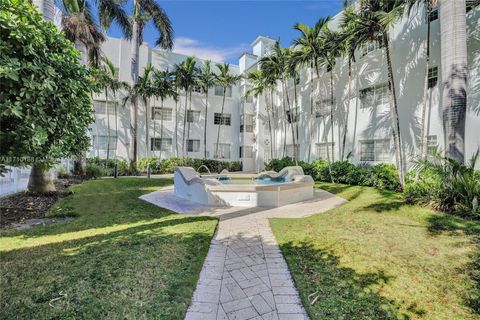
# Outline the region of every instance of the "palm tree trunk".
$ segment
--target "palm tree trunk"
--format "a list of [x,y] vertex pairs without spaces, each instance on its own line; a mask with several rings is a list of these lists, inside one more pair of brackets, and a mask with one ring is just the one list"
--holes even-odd
[[[155,143],[157,137],[156,126],[156,108],[154,107],[151,114],[153,125],[153,143],[150,143],[150,149],[153,153],[153,156],[155,156],[155,151],[156,151],[153,147]],[[160,151],[159,160],[161,160],[161,153]],[[163,99],[162,101],[162,107],[163,105]],[[162,110],[163,112],[163,109]]]
[[388,35],[384,32],[383,37],[385,46],[385,50],[387,62],[388,75],[389,81],[390,97],[390,109],[392,122],[393,134],[395,149],[397,167],[399,174],[399,178],[402,188],[404,184],[404,175],[405,171],[403,157],[401,138],[400,125],[398,113],[398,106],[396,94],[392,63],[391,58]]
[[442,89],[442,107],[446,156],[454,159],[461,163],[465,163],[465,129],[467,98],[466,90],[468,70],[467,66],[466,21],[466,0],[439,0],[441,41]]
[[431,26],[430,18],[431,8],[430,0],[426,0],[425,4],[427,12],[426,14],[427,20],[427,26],[426,49],[426,63],[425,68],[424,91],[421,119],[420,138],[420,157],[425,160],[426,157],[426,118],[427,106],[429,98],[428,77],[430,62],[430,48]]
[[[138,0],[134,0],[134,15],[132,28],[133,34],[133,39],[131,47],[131,77],[132,83],[134,86],[137,82],[139,71],[139,60],[140,36],[139,20],[139,5]],[[131,174],[135,174],[137,170],[136,166],[137,156],[137,128],[138,106],[138,100],[136,96],[133,96],[131,100],[130,117],[130,145],[129,154],[130,168]]]
[[220,135],[220,131],[223,120],[223,115],[225,102],[226,92],[226,87],[224,87],[223,90],[223,95],[221,113],[221,120],[219,126],[218,125],[216,144],[214,157],[217,157],[218,159],[218,148]]
[[308,131],[309,136],[308,147],[308,151],[307,162],[310,162],[311,154],[311,148],[313,137],[313,116],[314,112],[313,97],[313,64],[311,64],[310,69],[310,112],[308,122],[309,130]]
[[105,95],[106,99],[105,101],[107,120],[107,144],[106,159],[109,160],[110,142],[110,117],[108,105],[108,90],[109,89],[105,88]]
[[149,116],[148,118],[149,112],[149,107],[150,103],[149,99],[145,99],[144,101],[145,107],[145,141],[146,151],[145,153],[147,158],[149,155],[149,147],[148,149],[149,143]]
[[160,144],[160,149],[159,158],[161,161],[162,148],[161,148],[163,141],[163,113],[164,101],[162,97],[161,102],[161,109],[162,111],[160,119],[161,121],[160,135],[160,139],[161,143]]
[[186,154],[186,152],[185,154],[186,148],[185,149],[186,141],[186,137],[187,119],[187,115],[188,97],[188,89],[186,89],[185,92],[185,98],[184,117],[183,123],[182,142],[182,154],[184,158]]
[[208,111],[208,89],[207,87],[205,98],[206,105],[205,110],[205,115],[204,136],[204,159],[207,159],[207,129]]
[[33,4],[37,7],[39,12],[43,13],[43,16],[45,20],[50,22],[54,22],[55,16],[55,1],[53,0],[33,0]]
[[[187,142],[186,140],[187,145],[186,150],[188,156],[188,141],[190,137],[190,131],[191,123],[189,120],[187,123],[188,128],[187,131]],[[192,90],[191,87],[189,91],[190,91],[189,106],[189,111],[191,115],[192,113],[191,114],[192,97]]]
[[[273,145],[273,136],[271,120],[269,112],[267,111],[268,122],[270,139],[270,157],[271,159],[274,157],[273,152],[274,152]],[[268,111],[268,104],[267,95],[264,96],[265,100],[267,109]],[[273,104],[273,101],[270,102]]]
[[[179,154],[178,151],[178,99],[179,98],[175,98],[175,155],[177,158]],[[176,89],[176,96],[178,97],[178,89]]]
[[[332,157],[331,161],[333,162],[335,161],[334,142],[334,110],[335,106],[334,91],[333,84],[334,86],[333,73],[333,67],[332,65],[332,69],[330,72],[330,101],[331,105],[330,112],[330,120],[331,124],[330,125],[331,134],[332,152]],[[328,145],[329,145],[327,140],[327,154],[328,152]]]
[[[115,102],[115,107],[114,111],[115,115],[115,144],[114,155],[114,159],[116,159],[116,155],[118,143],[118,116],[117,109],[118,105],[117,102]],[[116,100],[116,95],[114,92],[114,99]]]
[[348,58],[348,92],[347,97],[348,95],[347,101],[345,123],[343,133],[342,149],[341,154],[341,161],[343,161],[345,156],[345,149],[347,133],[348,128],[348,124],[350,108],[351,95],[352,89],[351,91],[352,70],[352,65],[351,60],[352,59]]
[[[293,119],[294,120],[291,107],[290,105],[290,101],[288,91],[286,79],[283,79],[283,84],[285,92],[286,100],[288,108],[288,112],[290,116],[290,125],[292,134],[293,154],[293,158],[296,162],[297,160],[295,134],[294,123]],[[287,119],[286,126],[288,122],[288,116]],[[287,135],[285,131],[285,138],[286,136]],[[286,116],[286,111],[285,114]]]

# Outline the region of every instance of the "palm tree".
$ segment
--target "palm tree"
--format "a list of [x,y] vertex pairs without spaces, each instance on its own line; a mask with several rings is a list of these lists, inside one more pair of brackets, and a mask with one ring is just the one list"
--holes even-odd
[[385,55],[387,63],[388,81],[388,85],[390,93],[390,108],[392,124],[392,128],[395,148],[396,162],[399,174],[399,179],[402,186],[404,185],[405,172],[406,170],[402,145],[399,119],[398,106],[391,54],[389,30],[401,15],[404,10],[405,1],[401,0],[360,0],[358,10],[358,23],[353,31],[353,36],[361,43],[366,43],[370,41],[377,41],[379,36],[385,48]]
[[44,19],[50,22],[54,22],[56,9],[55,6],[55,0],[33,0],[32,3],[38,8],[39,12],[43,13]]
[[135,91],[137,97],[141,98],[142,102],[145,107],[145,136],[146,156],[148,156],[149,150],[148,145],[149,147],[149,120],[148,115],[150,98],[154,95],[154,93],[152,81],[152,77],[155,71],[151,64],[147,64],[144,70],[144,74],[138,78],[135,85],[136,89]]
[[210,88],[214,86],[216,79],[216,75],[211,69],[211,61],[206,61],[203,68],[199,73],[197,77],[197,83],[205,94],[205,112],[204,135],[204,159],[208,158],[207,157],[207,130],[208,108],[208,92]]
[[304,24],[300,23],[295,24],[293,28],[300,32],[300,37],[294,40],[293,44],[296,49],[295,55],[297,60],[305,66],[310,67],[310,77],[311,81],[310,86],[310,117],[309,130],[310,132],[308,146],[308,162],[310,161],[311,151],[311,146],[313,134],[313,124],[310,122],[314,119],[313,114],[314,114],[313,89],[313,71],[315,70],[317,77],[317,81],[320,81],[320,77],[319,62],[322,56],[322,47],[319,38],[321,32],[329,21],[329,17],[324,18],[320,18],[312,28]]
[[[229,65],[225,63],[223,64],[217,63],[216,66],[219,70],[219,74],[216,77],[216,83],[221,86],[222,86],[223,90],[223,96],[222,103],[221,114],[223,117],[225,103],[226,93],[227,88],[236,85],[241,78],[241,76],[232,74],[229,69]],[[218,148],[220,136],[220,131],[223,120],[221,120],[218,126],[216,143],[214,157],[218,157]]]
[[188,122],[188,130],[187,127],[187,115],[188,97],[190,97],[190,105],[188,110],[191,110],[191,104],[192,88],[196,82],[196,78],[198,71],[196,64],[196,58],[192,56],[188,57],[178,65],[175,66],[175,73],[177,78],[177,82],[180,88],[184,90],[185,94],[185,98],[184,121],[182,139],[182,152],[185,157],[186,145],[186,139],[185,132],[187,131],[187,136],[189,136],[190,122]]
[[[167,70],[162,71],[158,70],[154,70],[153,83],[153,92],[155,96],[160,98],[161,102],[161,109],[160,116],[161,122],[160,135],[160,139],[163,140],[163,124],[164,100],[169,97],[173,97],[176,101],[177,95],[174,80],[172,77],[172,73]],[[154,134],[156,139],[155,120],[155,116],[156,112],[154,111],[152,114],[152,118],[154,122]],[[161,160],[161,147],[160,149],[159,159]]]
[[[110,115],[108,109],[108,99],[109,89],[112,93],[115,101],[117,91],[118,92],[121,89],[126,87],[126,83],[119,80],[118,71],[110,60],[106,56],[102,56],[102,68],[104,76],[104,86],[105,102],[107,113],[107,131],[108,129],[107,138],[107,154],[106,158],[109,159],[110,145]],[[115,111],[114,110],[115,120],[115,158],[116,156],[116,148],[118,140],[117,115],[117,104],[116,101],[114,105]]]
[[468,72],[467,63],[466,22],[466,0],[461,0],[451,1],[439,0],[441,43],[442,86],[443,98],[442,107],[444,127],[444,134],[446,155],[460,163],[465,163],[465,127],[467,98],[466,91],[466,84]]
[[[156,1],[152,0],[133,0],[132,32],[131,59],[131,79],[133,84],[136,84],[139,76],[139,50],[143,40],[144,29],[148,23],[152,22],[155,29],[159,32],[159,36],[154,45],[166,49],[171,49],[173,46],[173,30],[169,19],[164,10],[160,7]],[[136,172],[137,148],[137,126],[138,104],[137,98],[134,95],[131,100],[132,104],[130,111],[130,147],[129,154],[130,168],[132,172]]]
[[[342,50],[343,55],[347,58],[348,64],[348,88],[346,112],[345,121],[343,132],[341,155],[341,159],[343,162],[345,155],[345,150],[348,127],[350,108],[350,103],[352,96],[352,62],[355,63],[355,52],[359,46],[358,42],[354,35],[354,31],[358,22],[356,18],[357,16],[354,11],[354,7],[345,7],[343,11],[343,15],[342,20],[340,25],[341,29],[344,46]],[[353,139],[355,142],[355,135]]]
[[269,110],[271,110],[272,106],[269,107],[267,91],[272,92],[273,88],[273,84],[270,80],[265,73],[260,70],[254,70],[247,75],[247,80],[251,88],[246,92],[246,96],[252,95],[256,97],[263,95],[265,100],[267,115],[267,120],[269,129],[270,141],[270,152],[272,158],[274,154],[273,133],[271,119]]

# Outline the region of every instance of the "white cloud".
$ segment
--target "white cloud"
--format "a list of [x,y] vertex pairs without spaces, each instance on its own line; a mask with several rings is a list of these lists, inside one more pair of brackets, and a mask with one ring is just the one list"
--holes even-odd
[[186,37],[176,37],[174,45],[174,52],[186,55],[193,55],[201,59],[210,60],[217,62],[224,62],[230,59],[239,57],[241,53],[249,49],[249,44],[239,44],[238,46],[222,48],[217,47],[208,45],[201,42],[195,39],[190,38]]

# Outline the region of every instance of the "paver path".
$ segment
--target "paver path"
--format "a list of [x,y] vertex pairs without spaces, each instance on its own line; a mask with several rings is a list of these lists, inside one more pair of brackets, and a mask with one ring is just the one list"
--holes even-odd
[[[202,269],[192,301],[186,315],[186,320],[199,319],[203,320],[216,319],[286,319],[290,320],[308,319],[286,264],[268,222],[268,217],[302,217],[326,211],[347,201],[322,190],[316,190],[315,199],[278,208],[232,208],[208,210],[202,214],[218,216],[220,221]],[[161,206],[169,190],[164,189],[142,197],[145,200]],[[167,204],[171,207],[175,201],[170,199]],[[190,207],[186,204],[185,211],[189,212]]]

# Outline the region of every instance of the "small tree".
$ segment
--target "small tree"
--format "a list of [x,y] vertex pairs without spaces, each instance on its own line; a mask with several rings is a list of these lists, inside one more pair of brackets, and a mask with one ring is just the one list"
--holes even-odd
[[88,126],[93,120],[90,95],[91,85],[87,68],[80,66],[80,56],[71,43],[52,23],[46,22],[27,0],[5,0],[0,3],[0,108],[1,112],[0,131],[1,148],[0,155],[4,164],[13,165],[32,165],[29,187],[29,191],[44,192],[56,190],[47,170],[61,158],[76,155],[89,147],[89,139],[86,134]]

